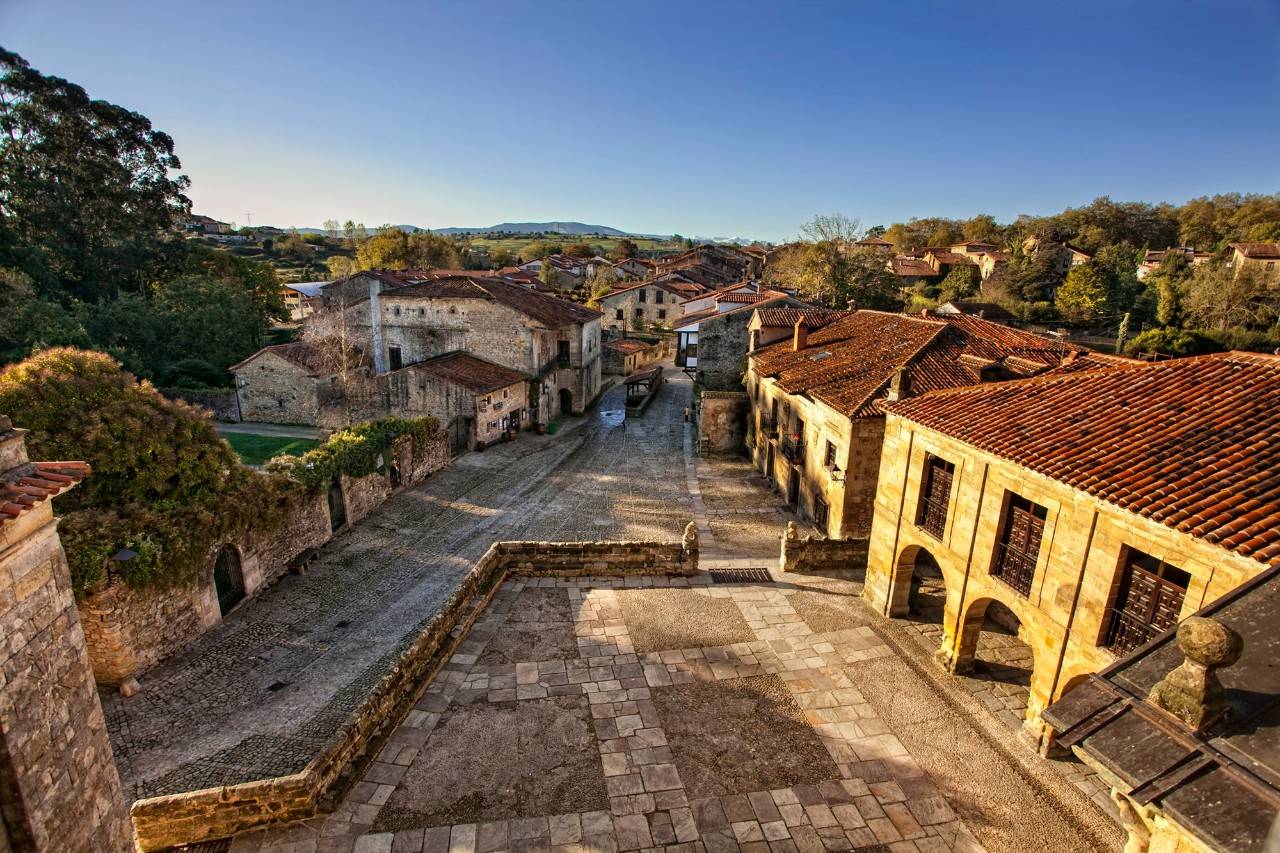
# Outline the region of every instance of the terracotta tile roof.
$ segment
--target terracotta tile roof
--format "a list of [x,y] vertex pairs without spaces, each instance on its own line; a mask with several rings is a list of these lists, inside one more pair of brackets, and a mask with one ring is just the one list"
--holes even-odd
[[419,372],[448,383],[458,385],[478,394],[485,394],[531,379],[529,375],[488,361],[464,352],[454,352],[408,366],[402,369]]
[[634,339],[622,339],[605,343],[604,348],[626,354],[631,354],[645,350],[653,346],[651,343]]
[[1096,370],[946,391],[885,405],[887,411],[1025,467],[1139,515],[1266,564],[1280,567],[1280,356],[1233,352],[1152,363],[1139,362]]
[[673,328],[678,329],[688,326],[719,315],[720,311],[714,306],[709,307],[683,316],[674,324]]
[[600,317],[601,313],[572,302],[554,297],[502,279],[475,275],[437,278],[406,286],[384,293],[382,298],[473,298],[497,301],[550,327],[557,328],[577,323],[585,323]]
[[760,375],[775,377],[784,392],[806,394],[855,419],[881,415],[880,403],[897,368],[909,367],[912,391],[916,393],[972,385],[983,380],[983,369],[998,368],[998,378],[1014,378],[1041,372],[1060,363],[1064,355],[1078,348],[966,315],[934,316],[911,316],[874,311],[857,311],[809,335],[806,347],[798,352],[786,341],[761,349],[751,356],[752,368]]
[[1014,316],[1006,309],[995,303],[974,302],[961,300],[952,300],[939,307],[939,313],[944,315],[948,312],[940,310],[945,307],[958,313],[973,316],[981,314],[984,319],[995,320],[1013,320]]
[[[303,340],[282,344],[267,346],[240,362],[227,369],[232,372],[252,362],[261,356],[268,353],[275,355],[305,371],[310,376],[323,376],[333,374],[336,370],[337,352],[330,348],[322,346],[310,341]],[[351,351],[352,362],[358,364],[367,363],[367,360],[359,349],[353,347]]]
[[657,287],[683,298],[695,298],[704,292],[703,288],[695,284],[667,279],[659,279],[636,282],[626,282],[616,286],[607,294],[601,298],[601,301],[619,294],[625,293],[645,287]]
[[959,265],[974,264],[975,262],[973,258],[967,255],[947,250],[931,250],[927,253],[934,258],[939,264],[954,265]]
[[1280,243],[1262,242],[1252,242],[1248,243],[1236,243],[1230,244],[1231,248],[1235,249],[1247,258],[1254,259],[1280,259]]
[[930,277],[938,274],[929,263],[919,258],[902,256],[892,258],[892,272],[899,276],[925,276]]
[[767,293],[727,292],[719,295],[715,297],[718,302],[744,304],[758,302],[770,297]]
[[757,316],[762,327],[775,328],[793,328],[797,321],[805,319],[807,328],[813,330],[820,329],[835,321],[852,315],[854,311],[819,308],[801,308],[785,306],[757,309]]
[[23,513],[78,483],[92,472],[88,463],[79,461],[45,461],[25,464],[8,472],[0,483],[0,525],[17,518]]
[[878,237],[869,237],[856,241],[854,245],[868,247],[890,247],[894,246],[891,242]]

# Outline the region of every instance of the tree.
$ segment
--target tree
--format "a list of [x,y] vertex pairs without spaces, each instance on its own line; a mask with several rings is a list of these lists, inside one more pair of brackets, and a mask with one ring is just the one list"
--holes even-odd
[[954,264],[940,284],[937,299],[941,302],[946,302],[971,296],[977,293],[981,280],[979,269],[975,264],[970,263]]
[[617,275],[613,268],[603,265],[598,265],[593,271],[587,282],[587,289],[589,294],[588,307],[598,308],[600,299],[611,291],[617,282]]
[[852,250],[851,246],[858,238],[858,223],[842,215],[817,216],[801,228],[803,240],[794,244],[766,273],[770,280],[784,287],[792,288],[833,308],[888,308],[897,305],[897,279],[887,267],[884,254],[876,249]]
[[562,254],[562,248],[560,244],[549,242],[545,240],[534,240],[524,246],[520,251],[520,257],[526,262],[543,259],[551,254]]
[[638,246],[631,240],[627,238],[622,238],[615,246],[609,257],[615,260],[621,260],[636,257],[638,253]]
[[147,117],[108,102],[90,99],[84,89],[63,79],[42,75],[16,54],[0,49],[0,204],[0,266],[25,271],[39,292],[65,301],[72,297],[91,300],[112,296],[121,289],[139,291],[164,271],[183,248],[173,231],[180,218],[189,213],[188,178],[170,174],[181,167],[170,136],[153,128]]
[[584,241],[570,244],[564,248],[563,253],[571,256],[585,258],[594,256],[595,252],[592,246]]
[[331,239],[337,239],[340,235],[341,231],[341,227],[337,220],[329,219],[324,221],[323,226],[326,236]]
[[1076,322],[1090,323],[1106,315],[1111,305],[1109,281],[1105,271],[1095,263],[1087,263],[1072,267],[1057,293],[1056,305],[1065,318]]
[[559,277],[556,268],[548,259],[544,258],[541,263],[539,274],[539,278],[541,282],[554,289],[559,289]]
[[949,246],[960,242],[964,239],[963,232],[953,221],[943,221],[938,223],[930,233],[928,240],[928,246],[938,247]]
[[1244,270],[1237,273],[1225,263],[1205,263],[1195,267],[1186,282],[1182,308],[1188,325],[1209,329],[1225,329],[1233,327],[1260,329],[1268,327],[1280,318],[1280,295],[1267,287],[1265,283],[1250,270]]
[[997,242],[1001,235],[1001,229],[993,216],[986,214],[980,214],[964,222],[962,226],[963,237],[967,240],[982,240],[990,242]]

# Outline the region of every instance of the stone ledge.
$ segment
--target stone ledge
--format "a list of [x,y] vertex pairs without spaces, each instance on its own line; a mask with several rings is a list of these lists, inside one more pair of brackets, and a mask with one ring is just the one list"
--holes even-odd
[[696,537],[683,543],[641,542],[495,542],[469,572],[438,613],[333,738],[301,772],[289,776],[138,800],[131,810],[139,850],[146,851],[223,838],[260,826],[304,819],[317,813],[323,800],[336,797],[351,782],[425,690],[508,576],[692,576],[699,570]]

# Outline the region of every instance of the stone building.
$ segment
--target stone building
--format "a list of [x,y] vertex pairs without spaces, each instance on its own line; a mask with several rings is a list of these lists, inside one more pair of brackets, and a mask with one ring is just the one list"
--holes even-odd
[[1273,286],[1280,286],[1280,242],[1231,243],[1229,262],[1236,276],[1247,270],[1253,272],[1261,280]]
[[57,532],[50,499],[90,473],[85,462],[28,462],[22,430],[14,429],[8,417],[0,418],[0,582],[0,729],[0,851],[23,851],[124,853],[133,850],[133,837],[71,587],[69,569]]
[[643,330],[672,327],[683,315],[681,302],[704,292],[704,287],[691,283],[669,279],[660,281],[649,281],[621,286],[597,300],[602,314],[602,327],[606,330]]
[[667,348],[662,343],[631,338],[606,341],[604,345],[603,373],[607,375],[626,376],[661,359],[663,353]]
[[529,375],[476,357],[466,352],[455,352],[433,358],[386,375],[390,397],[387,408],[417,416],[433,412],[450,412],[450,419],[442,422],[451,438],[454,449],[482,447],[503,439],[511,431],[520,431],[530,425],[528,398]]
[[1164,250],[1146,250],[1142,260],[1136,270],[1136,277],[1139,281],[1143,281],[1151,274],[1159,269],[1168,258],[1181,257],[1191,266],[1198,266],[1213,260],[1213,252],[1199,251],[1187,245],[1179,247],[1170,247]]
[[939,660],[954,672],[972,668],[985,616],[994,602],[1016,619],[1017,634],[1029,647],[1033,662],[1024,727],[1038,737],[1041,711],[1078,683],[1270,567],[1280,566],[1280,446],[1280,357],[1246,353],[1226,353],[1154,363],[1137,362],[1089,370],[1072,363],[1062,372],[1016,382],[946,390],[888,404],[864,596],[886,616],[904,616],[912,607],[912,588],[926,571],[941,571],[946,603]]
[[1107,672],[1090,677],[1045,711],[1044,718],[1055,730],[1055,743],[1069,747],[1107,783],[1129,835],[1128,851],[1270,850],[1267,840],[1280,813],[1280,753],[1276,748],[1280,689],[1275,666],[1275,625],[1280,623],[1280,570],[1272,569],[1184,621],[1178,630],[1129,655]]
[[1076,348],[974,317],[925,315],[911,316],[861,310],[814,331],[798,320],[790,339],[752,351],[746,386],[753,405],[749,430],[754,464],[785,494],[788,501],[832,537],[865,537],[870,533],[885,424],[882,403],[915,393],[1034,375],[1060,366],[1065,358],[1077,355]]
[[370,352],[378,375],[442,354],[461,351],[530,376],[529,423],[545,423],[564,414],[578,414],[598,396],[601,386],[601,314],[592,309],[498,279],[480,276],[451,276],[423,281],[385,290],[372,286],[367,297],[346,306],[349,328],[361,330],[362,344]]
[[750,282],[740,282],[686,301],[684,318],[677,324],[676,364],[695,378],[701,388],[724,391],[741,390],[750,338],[748,327],[756,309],[770,307],[808,307],[808,303],[781,291],[767,289]]
[[[240,419],[244,421],[282,424],[321,425],[326,422],[323,410],[337,385],[343,362],[338,352],[312,341],[298,341],[266,347],[228,369],[234,374]],[[358,350],[348,350],[347,366],[350,374],[364,376],[367,372],[368,363]]]

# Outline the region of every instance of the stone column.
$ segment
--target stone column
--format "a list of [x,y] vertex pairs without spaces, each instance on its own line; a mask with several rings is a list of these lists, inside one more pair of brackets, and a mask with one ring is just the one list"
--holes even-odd
[[70,583],[69,569],[58,536],[49,497],[75,483],[86,471],[81,463],[36,466],[27,461],[22,431],[14,429],[7,417],[0,416],[0,537],[0,681],[0,812],[8,843],[15,851],[99,851],[117,853],[133,850],[132,829],[115,766]]

